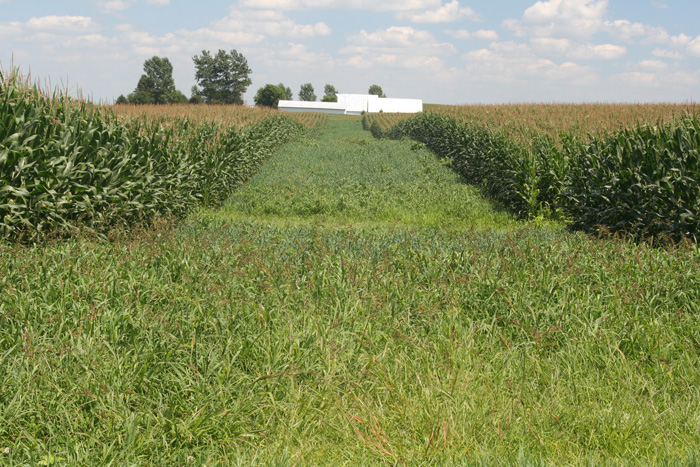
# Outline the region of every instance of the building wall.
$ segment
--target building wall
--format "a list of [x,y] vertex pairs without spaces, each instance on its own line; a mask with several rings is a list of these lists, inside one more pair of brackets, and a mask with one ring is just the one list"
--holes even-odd
[[319,112],[337,114],[359,115],[364,112],[373,113],[381,112],[392,113],[415,113],[422,112],[423,108],[422,100],[418,99],[410,99],[380,98],[375,95],[347,94],[337,94],[338,99],[338,103],[311,102],[305,101],[291,101],[281,100],[278,107],[280,111],[299,112]]

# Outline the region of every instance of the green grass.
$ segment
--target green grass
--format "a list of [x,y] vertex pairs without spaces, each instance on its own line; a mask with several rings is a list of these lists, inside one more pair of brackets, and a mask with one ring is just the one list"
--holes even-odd
[[[700,253],[696,247],[668,250],[568,233],[555,226],[518,223],[486,204],[464,217],[438,209],[433,197],[469,188],[408,143],[366,141],[342,121],[330,120],[328,132],[316,140],[283,148],[220,212],[202,212],[177,229],[167,224],[113,243],[80,239],[37,247],[0,247],[0,465],[195,465],[698,465],[700,440]],[[287,188],[297,195],[286,198],[291,206],[325,182],[328,188],[321,201],[345,194],[358,208],[304,214],[291,207],[262,215],[264,207],[282,204]],[[361,207],[353,188],[363,170],[366,186],[395,207],[385,209]],[[402,176],[416,184],[444,177],[429,195],[404,189],[380,191],[381,185],[402,186]],[[303,174],[324,174],[333,180],[306,184]],[[447,221],[448,229],[415,220],[421,216]],[[335,146],[338,155],[326,154],[332,162],[322,163],[325,145]],[[375,163],[389,165],[387,173],[371,173]],[[245,211],[259,193],[257,211]]]
[[325,225],[375,225],[419,227],[439,227],[443,229],[462,230],[473,228],[509,229],[516,225],[514,218],[503,210],[495,208],[481,196],[475,188],[466,184],[446,165],[448,161],[440,161],[422,145],[409,142],[376,141],[368,132],[362,132],[359,118],[330,119],[325,132],[318,139],[301,141],[289,145],[264,166],[254,179],[231,197],[223,209],[214,215],[226,219],[283,222],[313,222]]

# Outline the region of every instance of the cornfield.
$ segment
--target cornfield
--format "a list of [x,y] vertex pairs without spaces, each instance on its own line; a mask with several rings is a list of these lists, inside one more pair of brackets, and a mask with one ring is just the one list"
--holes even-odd
[[434,107],[427,112],[399,121],[387,130],[382,130],[376,120],[369,124],[374,136],[407,137],[424,143],[436,153],[453,160],[453,165],[467,180],[480,186],[493,198],[523,217],[552,217],[566,220],[575,228],[593,232],[623,232],[637,239],[668,240],[678,241],[687,238],[697,241],[700,237],[700,131],[696,114],[699,108],[692,105],[594,105],[572,106],[510,106]]
[[0,74],[0,238],[33,241],[51,235],[67,235],[83,227],[105,232],[113,227],[147,223],[156,215],[182,216],[196,207],[220,204],[234,188],[249,178],[277,146],[305,131],[302,125],[275,112],[237,108],[135,108],[126,106],[116,109],[100,107],[56,93],[49,97],[14,73]]

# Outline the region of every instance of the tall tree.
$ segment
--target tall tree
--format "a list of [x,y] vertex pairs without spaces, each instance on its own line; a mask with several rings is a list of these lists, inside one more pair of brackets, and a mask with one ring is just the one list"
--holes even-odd
[[220,49],[214,57],[207,51],[203,51],[201,56],[195,55],[193,59],[196,71],[195,78],[201,88],[201,94],[205,102],[211,104],[243,104],[242,95],[252,82],[249,76],[252,72],[247,63],[245,57],[234,49],[229,54]]
[[136,88],[133,93],[129,94],[128,99],[129,103],[136,104],[166,104],[186,102],[186,97],[179,91],[175,87],[173,76],[173,66],[167,57],[159,57],[155,56],[144,61],[144,73],[140,78]]
[[284,91],[285,95],[284,100],[293,100],[293,93],[290,87],[286,87],[283,83],[279,83],[278,86],[280,88]]
[[279,100],[284,100],[286,96],[284,90],[280,87],[272,84],[268,84],[264,87],[259,89],[256,94],[254,101],[256,106],[263,106],[277,108]]
[[299,96],[299,100],[304,101],[316,101],[317,96],[315,95],[313,87],[311,83],[306,83],[301,85]]
[[336,88],[332,85],[328,84],[326,84],[324,88],[324,96],[322,99],[323,102],[336,102],[338,101]]
[[382,98],[386,98],[386,96],[383,92],[382,88],[378,85],[374,84],[369,87],[368,94],[372,95],[376,95]]

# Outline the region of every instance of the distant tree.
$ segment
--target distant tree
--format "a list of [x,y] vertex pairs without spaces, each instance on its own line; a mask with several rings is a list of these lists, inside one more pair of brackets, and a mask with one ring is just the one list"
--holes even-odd
[[173,104],[186,104],[188,103],[188,99],[181,91],[177,90],[175,90],[167,95],[167,99],[168,103]]
[[369,87],[368,94],[372,95],[376,95],[382,98],[386,98],[386,96],[383,92],[382,88],[378,85],[374,84]]
[[285,87],[284,83],[280,83],[279,82],[278,87],[284,91],[285,95],[284,101],[285,100],[293,100],[293,93],[290,87]]
[[281,87],[272,84],[268,84],[264,87],[259,89],[256,94],[254,101],[256,106],[263,106],[277,108],[279,100],[284,100],[286,96],[284,91]]
[[323,102],[336,102],[338,101],[336,88],[332,85],[328,84],[326,84],[324,88],[324,96],[322,99]]
[[128,99],[122,93],[116,100],[115,104],[120,105],[128,104]]
[[216,55],[212,56],[209,51],[202,51],[201,56],[195,55],[193,59],[196,71],[195,78],[201,88],[201,94],[205,102],[209,104],[243,104],[242,95],[252,82],[249,76],[252,72],[247,63],[245,57],[234,49],[229,54],[220,49]]
[[304,101],[316,101],[317,97],[314,92],[314,89],[311,83],[306,83],[301,85],[299,96],[299,100]]
[[191,104],[202,104],[204,101],[201,91],[195,84],[191,89],[191,96],[189,100],[190,105]]
[[167,57],[159,57],[155,56],[144,61],[144,72],[141,76],[134,92],[130,93],[127,99],[130,104],[162,104],[181,103],[187,101],[186,97],[179,91],[175,87],[173,76],[173,69],[172,65]]

